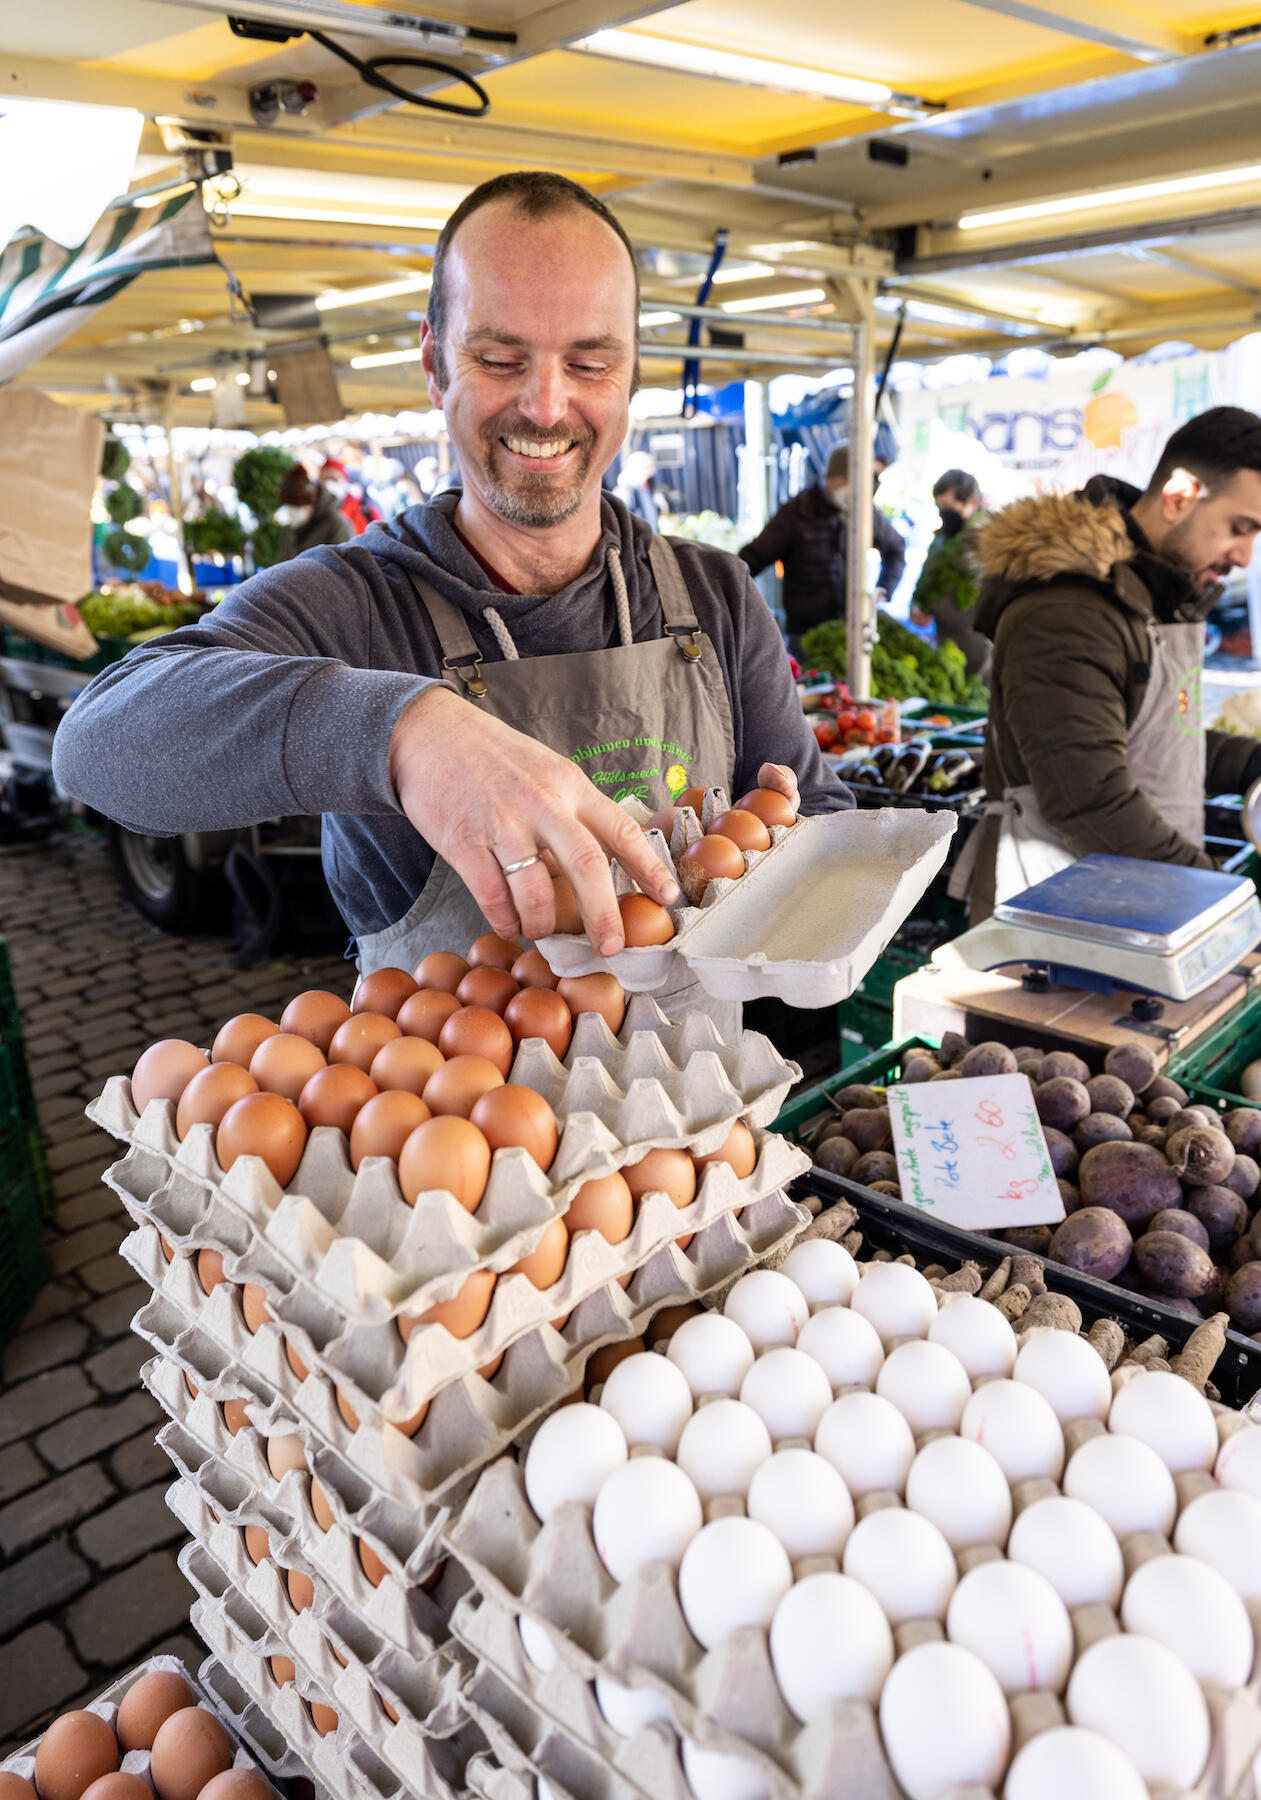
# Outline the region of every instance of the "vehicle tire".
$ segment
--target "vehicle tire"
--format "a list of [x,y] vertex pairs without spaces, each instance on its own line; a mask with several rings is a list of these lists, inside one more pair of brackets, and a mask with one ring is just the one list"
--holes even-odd
[[164,930],[182,934],[215,925],[220,929],[230,929],[230,915],[222,876],[217,872],[193,868],[180,837],[158,837],[134,833],[114,822],[109,822],[108,835],[112,861],[123,892],[141,915]]

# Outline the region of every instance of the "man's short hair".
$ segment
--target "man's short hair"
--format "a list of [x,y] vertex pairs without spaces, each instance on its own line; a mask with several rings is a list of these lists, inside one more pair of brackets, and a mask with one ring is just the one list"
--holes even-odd
[[[637,335],[640,295],[639,273],[632,244],[623,226],[602,201],[578,183],[550,171],[524,170],[508,172],[487,180],[468,194],[448,219],[439,236],[434,254],[426,315],[434,341],[434,362],[439,384],[445,386],[446,374],[442,357],[446,319],[445,263],[458,230],[472,215],[491,202],[507,199],[522,217],[533,221],[570,209],[585,209],[601,219],[622,242],[630,259],[635,285],[635,327]],[[638,387],[638,360],[636,356],[634,386]]]
[[933,485],[932,494],[934,500],[947,493],[951,493],[964,502],[980,498],[980,486],[974,476],[962,469],[949,469],[940,476]]
[[839,446],[830,453],[826,467],[824,479],[826,483],[849,479],[850,467],[849,451],[847,446]]
[[1219,406],[1202,413],[1179,428],[1166,443],[1146,491],[1149,496],[1158,495],[1166,482],[1178,468],[1185,469],[1210,490],[1229,482],[1240,469],[1261,470],[1261,418],[1246,409],[1230,406]]

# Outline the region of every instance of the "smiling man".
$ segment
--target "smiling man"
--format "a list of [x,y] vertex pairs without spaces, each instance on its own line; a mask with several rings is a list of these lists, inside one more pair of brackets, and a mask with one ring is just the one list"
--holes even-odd
[[522,171],[484,183],[453,213],[437,245],[421,355],[432,399],[443,411],[463,484],[336,549],[319,549],[247,581],[202,622],[141,647],[95,680],[66,716],[54,748],[62,788],[137,831],[162,834],[230,828],[289,813],[324,813],[323,858],[333,894],[359,943],[360,969],[413,965],[434,948],[461,950],[486,928],[536,939],[553,929],[556,905],[546,857],[570,878],[593,942],[610,954],[623,944],[608,860],[612,857],[647,891],[669,904],[675,884],[617,800],[632,793],[657,810],[689,785],[776,786],[814,814],[852,805],[808,732],[773,619],[740,561],[702,544],[666,542],[600,486],[626,436],[637,373],[638,280],[631,245],[613,215],[587,191],[557,175]]
[[973,837],[972,920],[987,917],[995,904],[1091,851],[1204,867],[1213,866],[1203,847],[1203,796],[1242,791],[1261,776],[1261,747],[1252,739],[1203,730],[1200,693],[1206,616],[1231,572],[1248,566],[1261,528],[1261,419],[1241,408],[1217,407],[1186,423],[1168,440],[1145,492],[1097,476],[1082,494],[1025,499],[998,512],[977,534],[975,556],[984,578],[974,623],[994,644],[986,757],[987,817]]

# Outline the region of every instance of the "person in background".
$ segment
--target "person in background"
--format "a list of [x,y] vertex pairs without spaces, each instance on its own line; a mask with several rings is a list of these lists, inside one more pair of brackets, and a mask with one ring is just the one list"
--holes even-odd
[[978,578],[972,560],[975,533],[982,522],[980,488],[975,478],[962,469],[949,469],[934,483],[933,494],[942,521],[927,553],[911,600],[910,615],[913,622],[922,628],[935,623],[938,642],[955,642],[967,660],[967,673],[988,683],[992,654],[990,642],[974,627],[973,614],[979,594]]
[[282,481],[276,517],[284,529],[278,562],[288,561],[313,548],[346,543],[355,535],[353,527],[340,510],[338,497],[331,489],[315,481],[299,463],[287,472]]
[[372,520],[372,516],[365,506],[360,493],[352,486],[348,470],[344,464],[335,458],[327,457],[321,466],[318,477],[320,484],[332,493],[343,515],[349,522],[354,535],[361,534]]
[[652,486],[657,472],[656,463],[650,452],[641,449],[628,452],[625,456],[615,484],[615,491],[632,515],[643,518],[655,531],[658,527],[659,513]]
[[[799,655],[801,636],[815,624],[844,615],[845,606],[849,492],[849,451],[843,445],[830,454],[823,481],[803,490],[778,509],[761,533],[737,553],[754,577],[777,561],[783,565],[783,601],[790,651]],[[878,586],[886,598],[893,595],[905,566],[905,542],[874,504],[872,508],[872,541],[881,558]]]

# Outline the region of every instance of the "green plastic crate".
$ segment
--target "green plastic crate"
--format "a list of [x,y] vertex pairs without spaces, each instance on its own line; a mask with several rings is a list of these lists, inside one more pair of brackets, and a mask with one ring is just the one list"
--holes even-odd
[[33,1182],[27,1152],[27,1135],[19,1107],[17,1090],[8,1049],[0,1045],[0,1345],[9,1340],[48,1276],[43,1247],[40,1202]]
[[855,1084],[884,1087],[897,1080],[904,1059],[912,1049],[923,1048],[934,1050],[939,1046],[931,1040],[918,1037],[909,1037],[893,1042],[888,1042],[868,1055],[847,1065],[787,1103],[770,1128],[798,1142],[820,1115],[833,1112],[828,1097],[843,1087]]
[[27,1065],[21,1027],[21,1019],[4,939],[0,939],[0,1045],[7,1051],[9,1069],[24,1141],[24,1155],[41,1210],[46,1214],[52,1211],[54,1199],[45,1143]]
[[1228,1108],[1256,1104],[1241,1093],[1238,1083],[1247,1064],[1261,1057],[1261,997],[1260,993],[1251,997],[1195,1042],[1185,1054],[1171,1059],[1164,1073],[1183,1086],[1194,1086],[1205,1103]]

